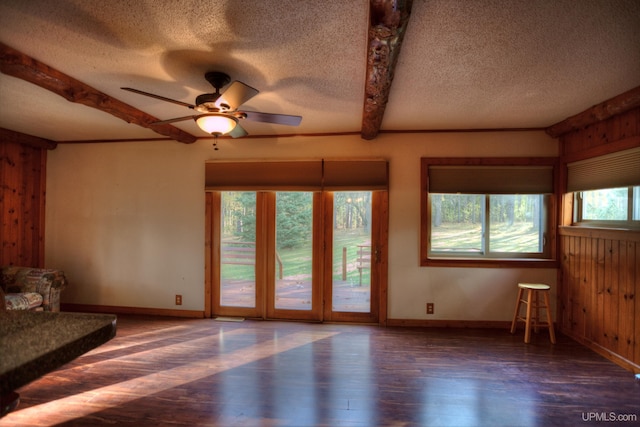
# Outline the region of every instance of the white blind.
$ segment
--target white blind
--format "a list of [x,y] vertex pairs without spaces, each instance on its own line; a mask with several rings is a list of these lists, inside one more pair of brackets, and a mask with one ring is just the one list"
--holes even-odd
[[545,165],[537,166],[487,166],[465,165],[433,165],[428,167],[428,191],[432,193],[494,194],[544,194],[553,193],[553,167]]
[[568,164],[567,191],[569,192],[593,190],[599,189],[623,187],[640,185],[640,147],[626,150]]

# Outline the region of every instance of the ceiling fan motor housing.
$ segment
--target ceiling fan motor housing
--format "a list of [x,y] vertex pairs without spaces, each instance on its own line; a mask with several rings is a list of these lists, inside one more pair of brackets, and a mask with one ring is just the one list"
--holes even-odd
[[210,93],[206,94],[202,94],[196,97],[195,105],[196,104],[194,109],[198,111],[203,113],[212,112],[219,112],[225,110],[224,106],[229,107],[225,104],[221,104],[220,106],[216,106],[216,102],[221,95],[218,93]]

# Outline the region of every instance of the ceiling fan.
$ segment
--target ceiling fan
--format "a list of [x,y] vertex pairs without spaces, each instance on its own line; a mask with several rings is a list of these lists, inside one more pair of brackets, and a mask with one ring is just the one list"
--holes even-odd
[[234,81],[221,94],[220,89],[230,83],[230,77],[226,73],[215,71],[205,73],[205,78],[215,89],[215,93],[207,93],[196,96],[195,105],[157,95],[128,87],[122,87],[121,89],[179,105],[195,110],[197,114],[169,119],[156,122],[153,124],[164,124],[193,119],[202,130],[216,137],[227,134],[233,138],[243,137],[249,134],[239,123],[240,120],[248,120],[283,125],[296,126],[300,124],[302,117],[297,116],[238,110],[240,106],[258,94],[258,90],[239,81]]

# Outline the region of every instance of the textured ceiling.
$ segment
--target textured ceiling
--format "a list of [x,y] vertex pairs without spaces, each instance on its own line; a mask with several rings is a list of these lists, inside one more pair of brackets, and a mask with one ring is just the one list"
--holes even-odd
[[[298,128],[245,121],[242,125],[253,135],[312,133],[361,132],[366,70],[368,15],[368,1],[232,0],[225,1],[169,0],[0,0],[0,41],[109,95],[163,120],[191,114],[186,108],[120,90],[124,85],[193,104],[196,95],[213,90],[203,77],[206,71],[221,70],[261,91],[245,105],[243,109],[304,116]],[[382,130],[481,129],[546,127],[640,85],[640,0],[502,0],[415,0],[382,124]],[[0,127],[58,141],[157,138],[155,132],[125,122],[103,112],[74,103],[17,78],[0,74]],[[174,125],[198,137],[206,136],[191,120]]]

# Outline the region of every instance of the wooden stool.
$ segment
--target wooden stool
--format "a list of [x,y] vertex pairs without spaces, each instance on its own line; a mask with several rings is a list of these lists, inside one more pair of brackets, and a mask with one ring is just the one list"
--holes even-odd
[[[556,343],[555,335],[550,311],[549,294],[550,286],[543,284],[518,283],[519,289],[515,311],[511,327],[512,334],[516,331],[517,320],[525,321],[525,333],[524,342],[529,344],[531,333],[531,326],[533,322],[534,331],[537,333],[539,326],[549,327],[550,342],[554,344]],[[546,311],[547,322],[540,322],[539,311],[540,308],[544,308]],[[520,307],[522,303],[527,304],[526,317],[520,317]],[[540,304],[539,297],[539,293],[542,293],[544,302]],[[525,290],[527,290],[527,298],[523,299]]]

